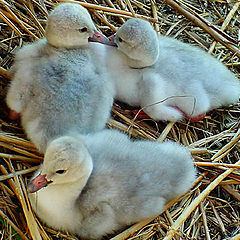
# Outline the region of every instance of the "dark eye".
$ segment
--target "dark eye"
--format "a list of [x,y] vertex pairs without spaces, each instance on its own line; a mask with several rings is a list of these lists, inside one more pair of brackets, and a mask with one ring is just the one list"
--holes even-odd
[[66,170],[57,170],[56,173],[58,174],[62,174],[66,172]]
[[120,38],[118,38],[119,42],[123,42],[122,38],[118,37]]
[[80,32],[87,32],[87,27],[83,27],[85,28],[79,29]]

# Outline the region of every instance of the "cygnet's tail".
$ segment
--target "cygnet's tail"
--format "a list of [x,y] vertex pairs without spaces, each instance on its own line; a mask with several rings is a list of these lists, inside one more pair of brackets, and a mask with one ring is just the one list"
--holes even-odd
[[172,152],[174,153],[172,158],[173,160],[172,165],[173,163],[172,169],[173,173],[171,181],[171,185],[173,189],[172,194],[170,193],[168,200],[170,200],[188,191],[196,180],[196,170],[193,163],[193,158],[192,158],[189,150],[185,147],[175,143],[173,144],[172,142],[173,147]]
[[[218,83],[216,81],[216,86],[215,86],[217,90],[216,91],[212,96],[213,97],[211,101],[211,109],[213,109],[222,106],[228,106],[232,104],[236,104],[239,100],[240,96],[240,80],[236,78],[231,75],[231,76],[227,78],[223,81]],[[219,87],[218,85],[219,83]]]

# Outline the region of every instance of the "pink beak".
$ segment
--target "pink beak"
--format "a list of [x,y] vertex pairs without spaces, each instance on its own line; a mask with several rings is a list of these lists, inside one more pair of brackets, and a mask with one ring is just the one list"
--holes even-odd
[[105,43],[109,42],[108,38],[103,34],[95,30],[94,29],[94,33],[93,36],[88,38],[88,41],[91,42],[98,42],[103,44],[107,44]]
[[20,114],[13,110],[10,110],[9,114],[8,118],[9,116],[9,119],[14,120],[18,119],[20,115]]
[[109,38],[108,36],[109,42],[105,44],[112,46],[117,47],[117,45],[114,41],[115,35],[117,34],[115,34],[111,35]]
[[47,181],[46,176],[46,174],[44,175],[39,174],[36,178],[32,179],[28,185],[28,191],[29,193],[33,193],[39,190],[44,187],[45,187],[50,183],[53,181]]

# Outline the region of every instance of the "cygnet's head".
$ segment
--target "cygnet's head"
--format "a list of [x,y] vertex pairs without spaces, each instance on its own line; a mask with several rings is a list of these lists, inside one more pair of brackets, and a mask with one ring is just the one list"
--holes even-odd
[[121,26],[115,35],[114,40],[117,46],[120,51],[127,55],[130,60],[131,67],[145,67],[153,65],[156,61],[158,57],[159,51],[158,37],[157,34],[153,28],[150,23],[144,20],[134,18],[129,20]]
[[87,149],[84,145],[81,140],[74,137],[69,136],[65,136],[56,139],[51,142],[48,146],[45,154],[43,164],[38,175],[31,180],[28,186],[29,193],[35,192],[39,190],[43,187],[45,187],[49,184],[53,185],[68,184],[79,182],[79,186],[82,182],[85,184],[93,169],[92,159]]
[[106,43],[107,39],[104,35],[97,31],[89,13],[85,8],[78,4],[64,3],[57,6],[49,15],[47,24],[46,29],[46,37],[49,44],[55,47],[74,48],[80,47],[88,44],[88,41],[95,41],[99,42]]

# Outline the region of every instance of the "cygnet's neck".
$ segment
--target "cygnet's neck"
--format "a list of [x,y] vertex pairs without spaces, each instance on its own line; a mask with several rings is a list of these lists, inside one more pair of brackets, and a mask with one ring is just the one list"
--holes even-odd
[[132,68],[145,68],[154,65],[158,59],[159,54],[159,50],[157,47],[154,52],[153,54],[153,51],[149,52],[144,51],[140,52],[140,50],[138,55],[135,59],[131,58],[128,54],[127,58],[128,66]]
[[48,188],[47,186],[49,192],[52,191],[56,192],[57,191],[68,195],[68,197],[74,200],[76,200],[80,194],[82,190],[85,186],[87,182],[90,175],[91,174],[86,174],[88,175],[83,176],[80,178],[79,178],[74,182],[62,184],[57,184],[53,185],[49,184]]
[[70,46],[62,44],[60,45],[56,45],[53,43],[48,41],[48,43],[47,41],[48,46],[56,50],[64,49],[67,50],[65,49],[70,50],[72,50],[82,48],[80,49],[87,48],[88,46],[88,44],[82,44],[80,47],[79,45],[75,46],[76,45]]
[[29,196],[33,207],[38,216],[48,225],[54,228],[65,231],[71,231],[76,232],[82,220],[82,216],[81,212],[76,207],[76,201],[87,182],[88,178],[84,177],[73,183],[54,185],[50,185]]
[[145,68],[153,65],[156,61],[156,59],[154,62],[154,58],[152,61],[146,60],[148,61],[144,60],[137,60],[129,58],[127,59],[128,65],[129,67],[137,69]]
[[[41,197],[45,196],[46,200],[48,199],[46,198],[52,199],[52,201],[56,200],[57,202],[60,201],[62,205],[64,201],[65,202],[68,203],[72,202],[71,203],[75,202],[77,198],[78,198],[86,184],[90,175],[89,173],[87,176],[84,176],[78,179],[74,182],[62,184],[50,184],[46,187],[41,189],[37,192],[29,195],[32,196]],[[43,204],[39,200],[38,203]],[[59,196],[61,196],[61,200],[60,198]]]

